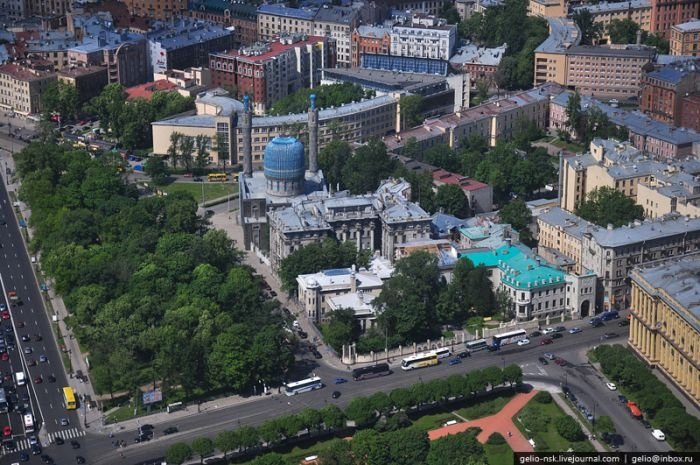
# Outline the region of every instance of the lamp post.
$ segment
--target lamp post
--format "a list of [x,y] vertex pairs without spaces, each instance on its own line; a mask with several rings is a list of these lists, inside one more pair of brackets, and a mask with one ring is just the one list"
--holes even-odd
[[73,378],[72,361],[72,351],[69,347],[68,351],[69,357],[69,374],[70,378]]
[[596,413],[597,402],[595,401],[594,400],[593,407],[593,418],[591,422],[593,431],[595,431],[595,427]]
[[88,428],[87,411],[87,401],[85,400],[85,396],[83,396],[84,417],[84,424],[85,428]]
[[505,370],[505,358],[503,357],[501,357],[502,362],[503,366],[503,370]]

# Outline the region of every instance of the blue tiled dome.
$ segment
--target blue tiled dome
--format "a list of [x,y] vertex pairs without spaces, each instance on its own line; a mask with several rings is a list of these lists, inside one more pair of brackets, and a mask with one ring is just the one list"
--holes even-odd
[[284,136],[275,138],[267,144],[264,154],[264,170],[265,176],[268,180],[289,181],[298,181],[303,179],[305,170],[304,147],[302,143],[296,138],[288,136]]

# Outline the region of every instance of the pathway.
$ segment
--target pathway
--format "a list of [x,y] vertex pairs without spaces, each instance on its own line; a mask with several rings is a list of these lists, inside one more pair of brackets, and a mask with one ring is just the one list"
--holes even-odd
[[[527,439],[514,424],[512,419],[534,396],[538,391],[533,390],[528,393],[519,393],[504,406],[499,412],[491,416],[443,427],[429,432],[429,437],[430,441],[449,435],[461,433],[472,427],[479,427],[482,432],[476,437],[481,443],[485,443],[492,434],[497,432],[502,435],[513,451],[518,452],[533,452],[534,449]],[[513,434],[509,436],[509,432]]]

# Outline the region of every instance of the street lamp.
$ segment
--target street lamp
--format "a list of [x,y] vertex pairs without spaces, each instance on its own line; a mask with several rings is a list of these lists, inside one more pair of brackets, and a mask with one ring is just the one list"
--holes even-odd
[[69,374],[70,378],[73,378],[72,361],[72,351],[69,347],[68,351],[69,357]]
[[505,359],[506,358],[502,357],[501,358],[503,365],[503,370],[505,370]]
[[597,403],[598,402],[594,401],[593,408],[593,418],[591,422],[593,431],[595,431],[595,427],[596,411]]

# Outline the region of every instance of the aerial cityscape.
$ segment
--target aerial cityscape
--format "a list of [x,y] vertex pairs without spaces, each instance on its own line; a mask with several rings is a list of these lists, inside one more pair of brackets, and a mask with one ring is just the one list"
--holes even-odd
[[700,0],[3,0],[0,19],[0,465],[233,465],[504,465],[530,463],[700,463]]

